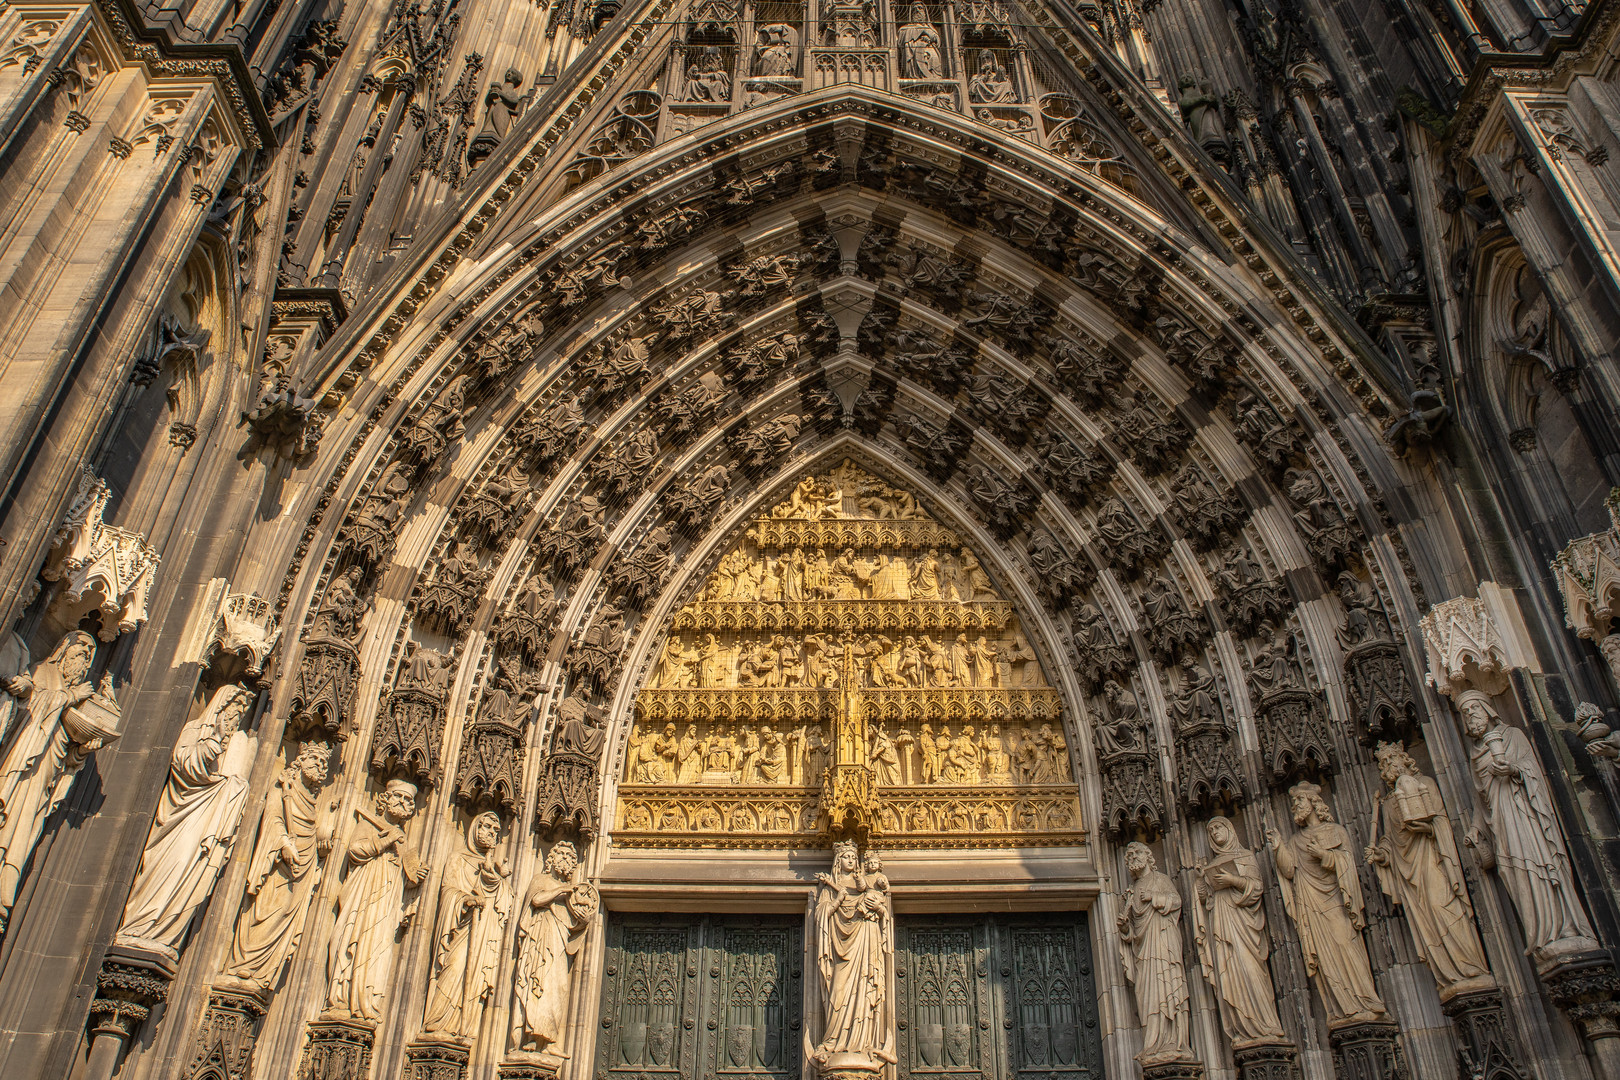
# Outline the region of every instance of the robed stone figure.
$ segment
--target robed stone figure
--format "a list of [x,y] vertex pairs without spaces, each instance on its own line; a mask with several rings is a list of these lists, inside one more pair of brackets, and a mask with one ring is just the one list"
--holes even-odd
[[1550,799],[1546,777],[1524,732],[1504,724],[1484,692],[1469,690],[1458,696],[1457,705],[1463,716],[1465,732],[1476,742],[1471,763],[1484,817],[1464,836],[1494,867],[1517,908],[1528,948],[1539,962],[1598,947],[1575,887],[1564,839]]
[[478,815],[470,824],[464,849],[450,858],[441,877],[432,973],[423,1032],[456,1040],[469,1040],[477,1035],[484,1008],[494,988],[505,932],[515,899],[507,879],[511,872],[496,851],[501,838],[501,818],[491,811]]
[[[42,834],[46,820],[59,805],[91,752],[116,737],[117,708],[109,678],[99,696],[90,676],[96,643],[90,634],[75,629],[64,636],[50,655],[27,672],[5,679],[4,690],[14,700],[10,742],[0,763],[0,930],[5,929],[21,880],[22,870]],[[102,705],[83,714],[78,709],[95,695]]]
[[814,911],[814,952],[817,968],[818,1008],[810,1013],[820,1021],[820,1031],[806,1030],[806,1053],[822,1074],[871,1071],[874,1075],[895,1061],[894,962],[894,921],[888,883],[875,859],[863,868],[854,843],[836,843],[832,872],[817,874],[818,887]]
[[1264,887],[1254,853],[1242,845],[1230,820],[1218,815],[1205,825],[1210,844],[1210,858],[1196,866],[1196,937],[1202,972],[1217,993],[1224,1027],[1235,1048],[1286,1040],[1278,1014],[1268,960],[1271,947],[1263,902]]
[[258,695],[240,685],[228,684],[216,690],[204,712],[182,728],[173,751],[169,776],[150,830],[117,936],[119,944],[155,951],[175,960],[184,944],[195,913],[209,897],[233,849],[248,796],[248,778],[258,741],[239,728]]
[[324,1018],[378,1022],[390,989],[397,935],[413,918],[417,901],[412,891],[426,878],[428,871],[413,848],[408,847],[404,826],[416,812],[417,787],[406,780],[391,779],[377,800],[379,815],[356,809],[358,827],[347,848],[348,876],[341,889],[337,921],[329,942],[328,969],[329,986]]
[[1126,979],[1131,985],[1144,1038],[1138,1060],[1144,1067],[1192,1058],[1189,1040],[1189,996],[1184,972],[1180,916],[1183,900],[1169,876],[1158,870],[1151,850],[1139,841],[1128,844],[1124,859],[1134,882],[1122,898],[1117,924],[1120,937],[1120,956]]
[[596,888],[588,882],[575,882],[578,858],[572,842],[558,841],[547,855],[544,869],[535,875],[520,911],[518,923],[518,951],[513,1016],[513,1049],[522,1054],[541,1054],[560,1058],[555,1048],[561,1042],[566,1020],[572,964],[600,904]]
[[251,904],[238,916],[229,957],[221,984],[261,994],[269,990],[298,944],[308,905],[321,878],[321,861],[331,849],[333,822],[319,805],[319,795],[328,778],[331,745],[321,740],[305,742],[291,765],[281,773],[265,799],[245,888]]
[[1381,743],[1374,752],[1385,788],[1375,806],[1375,840],[1364,853],[1375,869],[1383,892],[1400,905],[1416,941],[1420,958],[1428,964],[1445,1000],[1460,992],[1494,986],[1477,932],[1450,823],[1436,782],[1420,773],[1415,762],[1398,743]]
[[1334,820],[1318,785],[1302,781],[1288,791],[1292,815],[1298,831],[1285,842],[1275,830],[1267,830],[1267,843],[1274,853],[1285,909],[1296,925],[1308,975],[1313,976],[1326,1008],[1330,1027],[1381,1019],[1387,1010],[1377,994],[1361,932],[1365,925],[1364,904],[1348,831]]

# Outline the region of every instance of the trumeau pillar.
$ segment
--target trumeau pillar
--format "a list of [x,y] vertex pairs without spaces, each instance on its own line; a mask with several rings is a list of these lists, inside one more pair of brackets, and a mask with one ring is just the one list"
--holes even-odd
[[[1421,620],[1430,684],[1452,702],[1472,743],[1471,769],[1477,793],[1476,812],[1464,840],[1478,851],[1482,867],[1494,869],[1519,915],[1530,957],[1552,1000],[1576,1022],[1591,1044],[1596,1070],[1611,1080],[1620,1075],[1620,1004],[1613,1000],[1620,986],[1611,958],[1596,939],[1574,881],[1566,846],[1548,793],[1546,775],[1523,731],[1504,722],[1496,706],[1510,693],[1510,670],[1539,670],[1513,594],[1493,582],[1481,582],[1477,597],[1458,597],[1435,605]],[[1501,1060],[1513,1050],[1506,1044],[1500,991],[1487,990],[1457,994],[1444,1005],[1476,1069]]]

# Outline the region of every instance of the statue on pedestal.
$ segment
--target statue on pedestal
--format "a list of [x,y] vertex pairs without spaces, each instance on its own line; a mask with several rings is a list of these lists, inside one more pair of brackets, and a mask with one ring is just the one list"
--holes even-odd
[[575,882],[578,859],[573,843],[559,840],[547,855],[545,867],[532,881],[518,921],[518,955],[513,1014],[512,1046],[515,1053],[560,1057],[555,1048],[560,1044],[565,1026],[573,959],[582,945],[585,933],[601,905],[596,888],[588,882]]
[[895,1063],[894,956],[894,920],[888,882],[875,855],[869,853],[864,868],[852,841],[835,844],[833,871],[816,875],[819,884],[814,911],[814,954],[819,976],[819,1031],[806,1029],[806,1052],[822,1077],[879,1076],[887,1064]]
[[494,987],[506,927],[515,899],[507,880],[511,870],[495,851],[501,839],[501,818],[488,811],[476,817],[469,826],[464,850],[452,856],[441,877],[432,977],[423,1029],[426,1034],[464,1042],[477,1036],[482,1014]]
[[1271,949],[1263,901],[1264,888],[1254,853],[1241,845],[1231,820],[1217,815],[1206,824],[1212,858],[1194,867],[1199,905],[1195,910],[1196,939],[1203,973],[1218,995],[1223,1025],[1234,1046],[1285,1041],[1267,959]]
[[1158,870],[1151,849],[1139,842],[1132,842],[1126,849],[1126,864],[1134,882],[1122,898],[1117,923],[1120,939],[1120,955],[1125,976],[1134,991],[1138,1020],[1143,1029],[1143,1048],[1136,1058],[1145,1067],[1193,1058],[1189,1040],[1189,998],[1183,963],[1183,945],[1180,925],[1181,897],[1170,877]]

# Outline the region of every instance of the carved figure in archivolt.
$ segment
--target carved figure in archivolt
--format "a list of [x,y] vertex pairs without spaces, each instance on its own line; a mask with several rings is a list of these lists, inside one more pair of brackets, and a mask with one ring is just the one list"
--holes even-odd
[[389,781],[377,801],[380,816],[356,808],[358,828],[346,851],[350,872],[340,895],[337,921],[330,940],[328,963],[329,988],[324,1016],[375,1022],[380,1018],[390,988],[397,933],[415,917],[416,899],[412,892],[429,873],[414,849],[408,847],[404,826],[416,812],[417,786],[400,778]]
[[818,974],[820,1031],[806,1030],[806,1053],[824,1075],[844,1070],[879,1073],[885,1064],[895,1062],[894,961],[894,919],[888,881],[875,854],[869,853],[864,865],[853,842],[835,844],[832,872],[817,874],[818,887],[814,911],[814,953]]
[[203,713],[182,728],[172,755],[170,771],[126,906],[117,939],[122,943],[159,951],[175,959],[186,939],[194,914],[210,895],[233,847],[247,799],[249,773],[258,741],[238,727],[254,703],[257,694],[233,683],[218,688]]
[[464,849],[451,857],[442,873],[434,941],[435,950],[423,1032],[461,1041],[477,1035],[483,1012],[494,986],[507,924],[515,901],[508,879],[511,871],[497,852],[501,839],[501,820],[497,814],[486,811],[470,823]]
[[585,933],[601,905],[594,885],[576,880],[578,857],[572,842],[560,841],[548,853],[543,870],[534,876],[519,915],[517,972],[513,1012],[512,1047],[520,1053],[547,1053],[561,1042],[569,999],[573,961],[580,948]]
[[1296,925],[1309,976],[1313,976],[1326,1008],[1330,1026],[1375,1020],[1387,1012],[1377,993],[1361,932],[1365,927],[1364,903],[1347,830],[1335,822],[1318,785],[1302,781],[1288,791],[1292,815],[1298,831],[1286,841],[1274,830],[1267,830],[1267,842],[1275,856],[1285,908]]
[[99,691],[90,678],[96,643],[90,634],[75,629],[64,636],[50,655],[27,672],[4,680],[5,695],[15,701],[10,743],[0,764],[0,931],[4,930],[21,880],[22,870],[42,834],[46,820],[64,798],[90,753],[118,736],[119,713],[109,674],[104,677]]
[[1465,835],[1465,841],[1478,848],[1501,879],[1517,909],[1529,948],[1539,961],[1564,953],[1585,951],[1597,947],[1594,936],[1576,889],[1562,832],[1550,799],[1546,777],[1524,732],[1504,724],[1486,694],[1470,689],[1456,699],[1468,735],[1476,742],[1471,763],[1483,813]]
[[1217,993],[1223,1025],[1234,1046],[1284,1040],[1267,960],[1272,946],[1268,934],[1263,899],[1264,888],[1254,853],[1241,845],[1231,820],[1217,815],[1205,825],[1210,844],[1210,858],[1195,865],[1195,885],[1199,902],[1195,910],[1196,937],[1202,972]]
[[1142,1066],[1192,1058],[1189,1040],[1189,999],[1183,963],[1183,947],[1180,923],[1182,900],[1172,879],[1157,868],[1151,849],[1135,841],[1126,848],[1126,864],[1134,882],[1122,898],[1117,923],[1120,939],[1120,955],[1125,976],[1133,988],[1138,1018],[1144,1032],[1143,1049],[1137,1057]]
[[1450,824],[1436,782],[1420,773],[1414,760],[1399,744],[1381,743],[1375,752],[1381,777],[1388,788],[1375,800],[1375,837],[1365,852],[1368,862],[1375,867],[1382,890],[1402,908],[1418,945],[1420,958],[1428,964],[1445,998],[1461,991],[1494,985],[1473,921],[1473,913]]
[[238,917],[223,984],[261,994],[269,990],[297,946],[307,907],[320,879],[321,861],[331,849],[333,821],[318,805],[320,792],[328,780],[331,745],[323,741],[305,742],[293,762],[281,773],[265,800],[245,887],[251,904]]

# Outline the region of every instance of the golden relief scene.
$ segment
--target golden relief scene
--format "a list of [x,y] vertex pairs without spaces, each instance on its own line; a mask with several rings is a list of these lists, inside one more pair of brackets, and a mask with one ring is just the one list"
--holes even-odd
[[1001,846],[1074,842],[1082,827],[1058,692],[1047,683],[1011,603],[1001,596],[972,549],[921,509],[914,498],[845,461],[827,473],[802,477],[786,500],[748,525],[743,542],[723,555],[692,601],[678,611],[647,685],[638,695],[618,802],[615,842],[637,846],[804,846],[847,834],[876,835],[901,846]]

